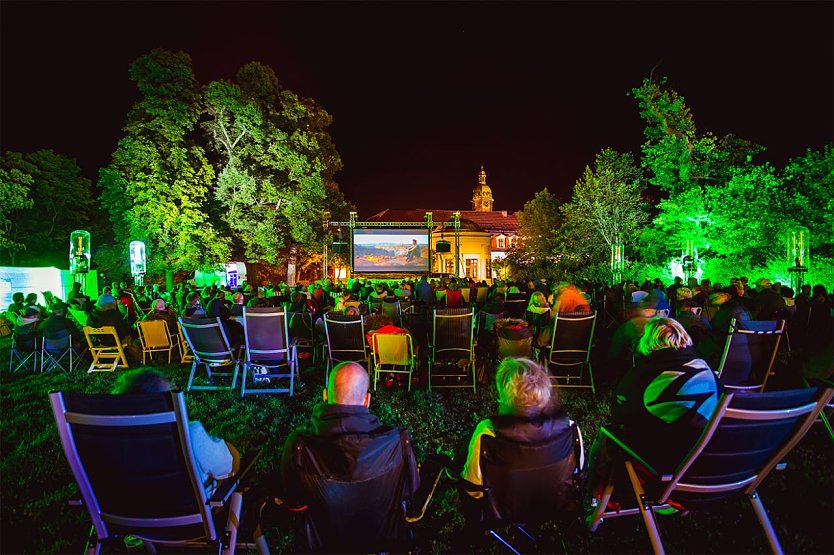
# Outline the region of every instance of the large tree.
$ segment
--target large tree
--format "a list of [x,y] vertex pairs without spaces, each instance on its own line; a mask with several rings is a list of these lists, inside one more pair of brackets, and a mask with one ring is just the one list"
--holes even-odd
[[137,85],[142,97],[131,109],[124,129],[125,135],[120,141],[109,166],[100,171],[99,185],[103,188],[101,203],[109,212],[118,249],[125,253],[129,241],[136,239],[147,243],[149,270],[189,270],[228,261],[230,240],[220,234],[209,218],[207,203],[214,178],[214,172],[194,131],[202,110],[197,82],[193,74],[190,57],[182,52],[175,53],[158,49],[137,59],[130,67],[130,77]]
[[529,276],[553,278],[559,273],[556,266],[561,256],[557,251],[558,241],[557,233],[563,220],[560,210],[560,201],[545,188],[535,194],[534,198],[525,203],[522,211],[516,213],[518,224],[518,234],[521,238],[521,242],[513,245],[506,256],[510,275],[517,277]]
[[92,203],[90,180],[81,175],[81,170],[74,159],[46,150],[39,151],[24,154],[8,152],[4,155],[3,165],[8,168],[13,167],[31,176],[30,195],[32,203],[16,212],[14,228],[18,242],[26,243],[26,250],[17,257],[17,263],[22,264],[66,266],[66,254],[70,231],[88,228],[89,213]]
[[341,168],[341,160],[326,129],[332,121],[331,116],[311,99],[301,98],[281,86],[272,69],[253,61],[240,69],[235,82],[217,81],[209,84],[204,91],[207,119],[203,124],[220,159],[215,196],[222,208],[221,215],[247,259],[275,263],[294,248],[321,244],[324,238],[323,220],[326,209],[335,216],[345,218],[350,208],[333,180],[334,173]]
[[633,245],[637,235],[648,219],[647,209],[642,197],[645,182],[641,169],[636,166],[630,153],[621,154],[612,149],[605,149],[596,155],[594,167],[586,166],[583,176],[575,184],[571,201],[560,207],[566,223],[559,232],[565,263],[572,261],[578,265],[604,261],[610,254],[610,247],[615,244]]
[[3,156],[0,166],[0,252],[4,261],[8,260],[11,265],[15,265],[17,253],[26,248],[18,233],[18,225],[21,220],[19,216],[20,212],[32,206],[33,202],[29,195],[30,189],[34,179],[30,172],[33,168],[22,169],[22,166],[27,165],[19,154],[6,152]]

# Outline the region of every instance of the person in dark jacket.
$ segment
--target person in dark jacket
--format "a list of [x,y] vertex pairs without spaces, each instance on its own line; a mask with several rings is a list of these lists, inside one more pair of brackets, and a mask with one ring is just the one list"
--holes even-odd
[[[354,445],[360,447],[359,435],[380,433],[392,428],[382,425],[378,418],[369,411],[371,396],[368,390],[369,384],[368,372],[359,364],[354,362],[345,362],[334,367],[330,374],[328,386],[323,392],[323,401],[314,407],[308,433],[314,436],[335,439],[341,436],[344,442],[354,433],[357,437]],[[299,435],[305,432],[296,430],[287,437],[282,456],[281,471],[284,497],[292,506],[296,506],[302,501],[298,490],[299,480],[293,461],[294,454]],[[417,462],[410,447],[407,454],[410,474],[405,486],[404,496],[409,497],[415,493],[420,484]],[[352,453],[348,455],[357,457],[362,453]]]
[[71,320],[66,317],[67,309],[67,305],[61,301],[53,305],[51,314],[44,322],[40,324],[39,329],[47,339],[59,338],[65,330],[71,338],[73,346],[79,346],[83,343],[84,339],[81,333],[77,327]]
[[[647,323],[638,346],[639,358],[635,369],[626,374],[615,390],[611,414],[611,423],[606,427],[659,473],[671,474],[695,444],[716,408],[723,388],[708,364],[691,350],[692,340],[680,323],[670,318],[655,318]],[[590,453],[590,468],[588,480],[589,493],[598,499],[618,458],[619,451],[601,432],[596,437]]]
[[[536,443],[543,442],[563,434],[571,425],[571,421],[561,409],[557,391],[552,386],[547,370],[532,360],[521,358],[505,358],[499,365],[496,372],[496,385],[498,393],[498,414],[483,420],[477,425],[470,440],[467,457],[463,466],[462,477],[469,482],[478,485],[483,483],[480,466],[481,438],[485,435],[505,438],[525,443]],[[573,487],[569,474],[563,486],[568,490]],[[481,491],[467,492],[474,498],[481,498]],[[573,454],[567,463],[571,469],[573,465]]]

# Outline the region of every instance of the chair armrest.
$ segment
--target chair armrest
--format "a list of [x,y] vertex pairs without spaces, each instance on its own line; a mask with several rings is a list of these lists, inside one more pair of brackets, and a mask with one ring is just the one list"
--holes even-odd
[[446,470],[448,470],[450,461],[447,455],[429,455],[426,459],[420,466],[420,486],[406,505],[406,521],[410,523],[416,522],[422,519],[433,497],[435,491]]
[[262,449],[249,451],[241,458],[241,462],[238,473],[222,481],[211,497],[206,503],[213,507],[220,507],[224,505],[240,483],[247,478],[249,474],[253,469],[255,464],[262,454]]

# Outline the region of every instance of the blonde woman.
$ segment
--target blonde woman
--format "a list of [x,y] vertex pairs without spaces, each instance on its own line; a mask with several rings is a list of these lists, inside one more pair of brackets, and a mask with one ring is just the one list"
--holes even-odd
[[[481,438],[485,435],[496,436],[526,443],[536,443],[548,440],[564,433],[570,426],[570,418],[561,410],[557,389],[553,388],[547,371],[534,361],[524,358],[505,358],[498,366],[496,376],[496,385],[498,393],[498,414],[483,420],[477,425],[469,444],[467,459],[464,464],[462,475],[465,480],[478,485],[482,484],[480,464]],[[472,492],[472,497],[481,497],[480,492]]]
[[[670,318],[654,318],[647,323],[637,346],[638,360],[636,367],[625,375],[614,393],[609,429],[655,469],[658,473],[672,473],[694,445],[717,406],[722,387],[707,363],[696,356],[692,348],[692,340],[680,323]],[[591,469],[588,483],[596,498],[607,478],[618,452],[602,434],[598,434],[591,451]]]

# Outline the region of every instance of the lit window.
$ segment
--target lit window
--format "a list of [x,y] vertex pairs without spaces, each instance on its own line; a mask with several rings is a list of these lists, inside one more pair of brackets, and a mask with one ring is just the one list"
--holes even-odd
[[498,236],[496,239],[496,247],[499,249],[504,249],[505,247],[505,237],[503,236]]

